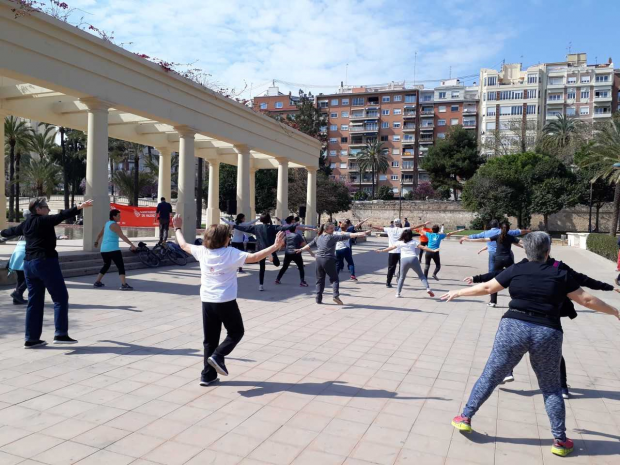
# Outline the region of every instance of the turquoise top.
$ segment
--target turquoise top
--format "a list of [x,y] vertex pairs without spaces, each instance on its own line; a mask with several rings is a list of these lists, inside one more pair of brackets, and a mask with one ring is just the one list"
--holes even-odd
[[9,267],[9,275],[13,271],[23,271],[25,265],[23,264],[25,256],[26,242],[25,240],[19,240],[10,258],[9,264],[8,269]]
[[112,225],[117,223],[112,220],[105,223],[104,232],[100,252],[110,252],[120,250],[119,243],[119,235],[109,228]]

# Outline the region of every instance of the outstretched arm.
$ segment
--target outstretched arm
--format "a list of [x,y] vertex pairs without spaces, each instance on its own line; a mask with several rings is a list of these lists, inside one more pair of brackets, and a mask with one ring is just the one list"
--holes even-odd
[[348,236],[347,239],[350,238],[355,238],[360,237],[367,236],[371,234],[371,232],[372,231],[368,230],[364,232],[354,233],[348,233],[347,236]]
[[441,300],[450,301],[456,298],[466,296],[479,296],[486,295],[499,292],[504,289],[495,278],[488,282],[482,283],[472,287],[457,290],[453,290],[445,294],[440,297]]
[[428,221],[426,222],[418,225],[412,226],[410,226],[409,229],[414,230],[420,228],[422,228],[430,224],[430,221]]
[[465,242],[490,242],[490,238],[480,238],[472,239],[468,237],[463,237],[465,238],[460,239],[460,243]]
[[260,262],[260,261],[273,253],[278,251],[284,244],[285,238],[285,232],[278,232],[275,240],[274,244],[267,248],[253,254],[249,254],[246,258],[245,263],[248,264]]
[[389,252],[393,250],[397,249],[397,246],[391,246],[383,249],[379,249],[375,250],[375,252],[380,253]]
[[447,233],[445,233],[446,237],[449,237],[454,234],[460,232],[459,230],[457,230]]
[[368,221],[369,218],[367,218],[363,220],[358,223],[354,226],[355,229],[359,229],[366,221]]
[[615,316],[620,320],[620,312],[615,308],[607,304],[603,301],[597,297],[593,296],[586,292],[581,288],[575,291],[568,294],[567,295],[570,299],[576,302],[585,307],[595,311],[609,314]]

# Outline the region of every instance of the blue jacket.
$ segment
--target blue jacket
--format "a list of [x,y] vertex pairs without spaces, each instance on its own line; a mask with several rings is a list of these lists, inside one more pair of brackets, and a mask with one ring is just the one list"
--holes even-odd
[[[468,236],[468,238],[473,239],[488,238],[496,236],[500,234],[501,230],[498,228],[493,228],[486,231]],[[496,252],[497,243],[493,241],[489,241],[491,242],[487,242],[488,253],[493,254]],[[521,235],[521,229],[516,229],[514,230],[509,230],[508,234],[512,236],[517,236]]]
[[26,240],[20,240],[17,244],[15,249],[10,258],[8,268],[10,273],[14,271],[23,271],[24,267],[24,260],[26,252]]

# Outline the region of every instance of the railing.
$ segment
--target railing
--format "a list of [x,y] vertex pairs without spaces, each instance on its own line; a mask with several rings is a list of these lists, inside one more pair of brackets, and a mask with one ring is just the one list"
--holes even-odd
[[416,116],[416,112],[414,111],[408,111],[410,112],[405,112],[403,116],[406,117],[414,117]]
[[463,111],[463,113],[468,113],[470,114],[477,113],[477,109],[475,108],[464,108]]
[[414,124],[406,124],[401,128],[404,130],[414,130],[416,129],[416,125]]
[[434,110],[423,110],[419,113],[423,116],[434,116]]
[[463,121],[463,127],[475,127],[476,123],[474,122],[467,121]]
[[434,124],[424,124],[420,126],[421,130],[427,130],[432,129],[434,128]]

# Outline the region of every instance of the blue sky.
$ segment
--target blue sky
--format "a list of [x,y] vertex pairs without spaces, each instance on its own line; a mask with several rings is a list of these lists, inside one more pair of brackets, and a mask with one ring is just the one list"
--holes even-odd
[[[441,0],[437,1],[399,0],[287,0],[66,0],[71,6],[80,8],[74,15],[106,31],[113,31],[116,40],[132,51],[179,63],[192,63],[210,73],[214,82],[243,91],[244,98],[264,92],[273,78],[290,84],[279,84],[282,90],[295,92],[301,87],[314,93],[334,91],[342,80],[352,84],[375,84],[414,79],[414,56],[417,51],[416,81],[430,87],[436,84],[433,80],[477,74],[481,67],[498,68],[503,60],[528,64],[564,60],[570,43],[573,52],[587,52],[589,62],[604,62],[611,56],[620,69],[620,0]],[[469,77],[468,84],[478,79]]]

